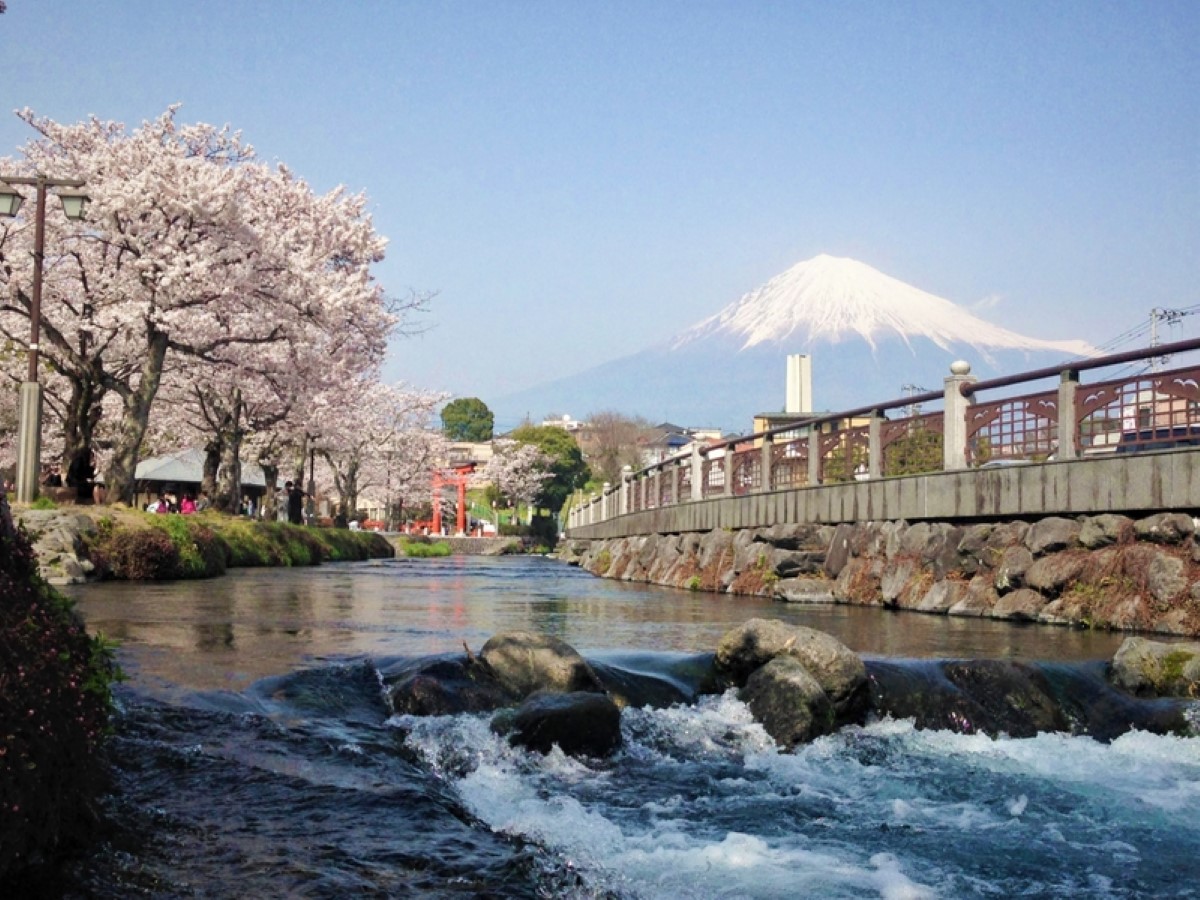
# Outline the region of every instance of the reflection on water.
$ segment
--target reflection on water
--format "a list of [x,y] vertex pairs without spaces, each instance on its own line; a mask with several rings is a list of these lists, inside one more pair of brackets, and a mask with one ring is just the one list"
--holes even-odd
[[246,569],[214,580],[147,584],[109,583],[71,588],[91,629],[123,642],[122,662],[143,681],[194,689],[241,689],[254,680],[333,658],[417,656],[461,649],[464,642],[474,650],[500,631],[529,630],[551,634],[588,653],[622,650],[669,651],[712,651],[723,632],[751,617],[771,617],[828,631],[862,654],[895,657],[976,657],[1075,660],[1111,657],[1122,635],[859,607],[789,604],[759,598],[688,592],[600,579],[557,561],[539,558],[452,557],[438,560],[396,560],[329,565],[313,569]]

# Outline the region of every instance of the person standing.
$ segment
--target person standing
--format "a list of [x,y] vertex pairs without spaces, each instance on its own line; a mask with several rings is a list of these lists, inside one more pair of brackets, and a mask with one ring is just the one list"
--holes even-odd
[[308,494],[291,481],[287,481],[285,485],[287,496],[288,521],[292,524],[299,525],[303,524],[303,500]]

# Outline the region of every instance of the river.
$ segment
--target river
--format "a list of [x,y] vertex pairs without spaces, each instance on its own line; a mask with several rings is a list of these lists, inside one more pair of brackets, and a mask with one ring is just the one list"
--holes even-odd
[[392,717],[380,687],[382,676],[412,657],[479,648],[492,634],[517,629],[551,633],[598,662],[663,673],[714,647],[724,631],[752,617],[774,617],[828,631],[865,656],[910,659],[986,657],[1078,663],[1110,658],[1122,638],[1105,633],[839,606],[804,606],[606,581],[547,558],[454,558],[329,565],[314,569],[239,570],[215,581],[162,584],[99,584],[70,589],[90,627],[120,641],[119,659],[130,679],[118,687],[120,714],[113,744],[117,787],[106,808],[114,827],[104,847],[75,869],[65,894],[98,897],[794,897],[1200,897],[1200,740],[1130,732],[1108,743],[1056,733],[1021,740],[918,730],[910,722],[886,720],[848,729],[790,753],[780,753],[731,693],[668,709],[623,711],[624,748],[604,763],[520,752],[489,731],[487,716]]

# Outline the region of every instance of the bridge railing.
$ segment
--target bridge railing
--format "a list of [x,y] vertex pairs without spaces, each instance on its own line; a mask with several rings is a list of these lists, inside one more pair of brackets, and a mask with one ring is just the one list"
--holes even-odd
[[[976,379],[965,364],[955,363],[941,390],[844,411],[806,417],[756,433],[710,443],[636,471],[625,469],[620,485],[606,485],[601,495],[577,499],[569,514],[568,527],[591,524],[625,514],[703,500],[840,483],[1000,465],[1017,465],[1200,444],[1200,364],[1155,371],[1166,356],[1200,349],[1200,340],[1196,339],[1088,359],[984,381]],[[1057,384],[1032,393],[982,400],[981,393],[1055,379]],[[1124,375],[1117,369],[1107,380],[1083,384],[1081,373],[1142,364],[1142,371]]]

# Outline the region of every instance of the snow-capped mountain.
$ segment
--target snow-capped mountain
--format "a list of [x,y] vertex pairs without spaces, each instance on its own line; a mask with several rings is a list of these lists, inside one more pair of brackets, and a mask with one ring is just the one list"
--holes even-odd
[[718,333],[744,338],[742,350],[766,343],[794,342],[807,347],[819,342],[836,343],[858,337],[874,348],[879,340],[897,336],[911,345],[912,338],[925,338],[945,350],[955,344],[967,344],[983,351],[994,349],[1055,352],[1075,356],[1089,354],[1093,350],[1083,341],[1046,341],[1017,334],[976,317],[947,300],[919,290],[854,259],[821,255],[796,265],[680,335],[671,345],[676,348]]
[[748,432],[754,413],[784,410],[786,355],[805,352],[812,357],[814,405],[820,410],[845,409],[904,397],[904,388],[938,389],[951,361],[965,358],[983,379],[1096,353],[1085,341],[1030,338],[983,320],[949,301],[903,283],[855,260],[822,255],[796,265],[667,342],[583,372],[490,403],[500,421],[565,413],[580,417],[605,409],[688,426],[718,426],[728,431]]

